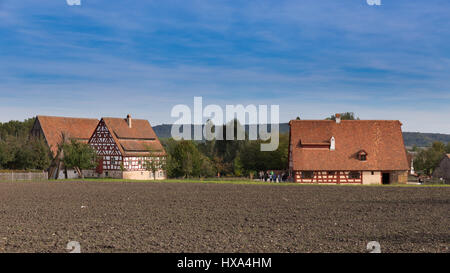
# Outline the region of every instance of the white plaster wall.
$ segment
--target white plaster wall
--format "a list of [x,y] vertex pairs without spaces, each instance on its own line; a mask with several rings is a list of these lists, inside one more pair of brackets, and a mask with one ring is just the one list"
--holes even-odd
[[373,175],[371,171],[364,171],[363,174],[363,184],[367,185],[372,184],[381,184],[381,172],[377,171],[375,171],[374,170]]
[[[79,176],[77,172],[73,169],[68,169],[67,172],[67,178],[70,179],[75,179],[79,178]],[[65,170],[59,170],[58,177],[55,178],[58,179],[65,179],[66,177],[64,171]]]
[[[154,180],[153,175],[151,171],[124,171],[123,174],[123,179],[140,180]],[[155,175],[155,180],[161,180],[166,179],[166,176],[164,172],[160,173],[162,172],[157,171]]]

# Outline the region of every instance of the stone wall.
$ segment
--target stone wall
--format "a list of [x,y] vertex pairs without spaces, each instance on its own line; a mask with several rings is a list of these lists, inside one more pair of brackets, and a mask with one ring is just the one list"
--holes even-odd
[[123,177],[123,173],[122,171],[112,170],[104,170],[102,174],[98,174],[95,170],[83,170],[83,175],[84,173],[85,178],[113,178],[122,179]]
[[391,185],[393,183],[406,184],[408,180],[408,172],[407,170],[405,171],[392,171],[390,174],[390,181]]

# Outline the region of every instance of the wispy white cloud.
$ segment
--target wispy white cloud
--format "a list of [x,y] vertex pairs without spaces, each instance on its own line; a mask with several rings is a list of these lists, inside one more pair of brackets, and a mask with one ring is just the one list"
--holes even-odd
[[[448,50],[450,26],[447,18],[450,11],[450,4],[445,1],[429,1],[422,3],[411,1],[385,1],[382,8],[370,7],[363,1],[182,1],[84,1],[81,7],[68,7],[64,1],[19,1],[5,0],[0,2],[0,34],[8,40],[0,46],[0,120],[24,118],[33,113],[81,116],[117,116],[132,112],[158,123],[174,121],[169,116],[171,106],[184,102],[191,103],[193,96],[203,95],[210,103],[226,104],[277,103],[282,107],[282,120],[286,121],[300,113],[311,118],[321,118],[337,111],[356,111],[361,117],[401,119],[408,130],[448,131],[438,117],[449,113],[446,107],[450,101],[450,80],[447,75],[450,68]],[[423,111],[419,119],[411,115],[416,111]]]

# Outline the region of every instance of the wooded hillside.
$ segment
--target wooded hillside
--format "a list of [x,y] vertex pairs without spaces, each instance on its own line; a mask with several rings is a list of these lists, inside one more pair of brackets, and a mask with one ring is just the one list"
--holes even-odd
[[[450,134],[427,133],[413,132],[403,132],[403,139],[404,137],[405,146],[410,147],[414,146],[423,147],[430,147],[433,142],[441,142],[446,143],[450,142]],[[152,127],[159,138],[171,138],[171,126],[173,125],[167,124],[162,124],[164,125],[159,125]],[[281,123],[279,126],[280,133],[284,134],[289,132],[289,127],[288,123]],[[191,125],[191,132],[194,132],[194,125]],[[248,133],[248,126],[247,124],[246,129]]]

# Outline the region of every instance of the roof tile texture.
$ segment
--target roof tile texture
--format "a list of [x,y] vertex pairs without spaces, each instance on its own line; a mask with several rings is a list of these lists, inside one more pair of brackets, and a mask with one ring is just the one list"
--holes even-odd
[[[408,170],[408,164],[402,134],[400,121],[381,120],[343,120],[339,124],[331,120],[292,120],[290,124],[293,166],[294,170],[331,170],[386,170]],[[336,147],[335,151],[331,151],[327,148],[302,148],[300,143],[306,144],[313,143],[330,143],[331,136],[335,138],[335,143]],[[362,150],[367,151],[367,161],[361,161],[357,158],[357,153]]]
[[153,151],[157,154],[161,155],[165,154],[164,149],[151,126],[147,120],[137,119],[131,119],[131,128],[129,127],[126,119],[118,118],[103,118],[103,120],[118,145],[123,156],[140,156],[149,155],[149,150]]
[[58,144],[62,141],[62,134],[64,133],[68,139],[74,138],[86,143],[92,135],[99,121],[98,119],[62,117],[44,116],[37,115],[37,120],[41,127],[48,145],[54,156],[56,156],[58,148]]

